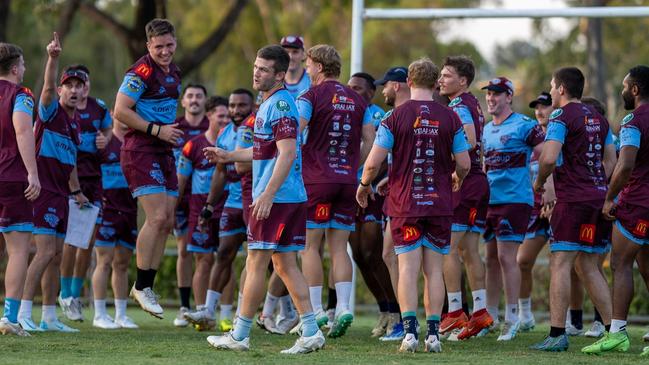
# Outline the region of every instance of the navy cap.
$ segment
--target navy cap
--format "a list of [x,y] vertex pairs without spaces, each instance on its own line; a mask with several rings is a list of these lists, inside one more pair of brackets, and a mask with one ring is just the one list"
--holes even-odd
[[534,108],[539,104],[550,106],[552,105],[552,100],[551,95],[547,92],[544,91],[534,100],[529,103],[529,108]]
[[374,82],[375,85],[385,85],[388,81],[392,81],[405,83],[407,81],[408,73],[408,68],[400,66],[398,67],[393,67],[388,70],[383,77],[383,78]]

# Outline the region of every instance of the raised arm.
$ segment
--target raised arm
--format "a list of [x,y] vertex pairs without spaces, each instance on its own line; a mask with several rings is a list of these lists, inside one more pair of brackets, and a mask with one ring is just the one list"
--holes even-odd
[[54,31],[53,38],[46,48],[48,54],[48,58],[45,69],[43,87],[40,96],[40,104],[44,106],[50,105],[57,97],[57,92],[56,81],[58,69],[58,58],[62,50],[59,40],[58,34]]

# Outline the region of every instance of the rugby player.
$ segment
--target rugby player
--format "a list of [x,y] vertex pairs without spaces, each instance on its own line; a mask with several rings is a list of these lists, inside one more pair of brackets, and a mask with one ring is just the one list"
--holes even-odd
[[534,183],[534,191],[541,192],[549,175],[554,172],[554,184],[557,200],[550,222],[553,236],[550,246],[551,257],[550,268],[551,275],[550,294],[551,327],[549,337],[530,348],[545,351],[565,351],[569,345],[565,330],[565,319],[570,293],[569,277],[571,270],[575,267],[595,306],[602,316],[605,326],[609,327],[611,314],[611,293],[605,278],[598,268],[599,255],[608,251],[611,224],[604,219],[601,213],[607,189],[606,183],[616,162],[616,154],[608,121],[593,108],[580,103],[584,85],[584,76],[578,68],[566,67],[555,71],[552,77],[550,93],[555,111],[551,114],[545,144],[539,160],[539,172]]
[[[103,100],[95,98],[89,96],[90,88],[90,73],[87,67],[83,65],[71,65],[67,69],[86,73],[88,80],[85,84],[82,96],[77,106],[77,114],[76,118],[81,130],[77,165],[79,180],[83,194],[88,198],[91,203],[101,209],[102,205],[102,183],[99,150],[105,148],[111,136],[112,118]],[[80,299],[81,293],[92,255],[93,239],[87,249],[79,249],[73,245],[65,244],[63,250],[60,283],[61,289],[58,302],[67,318],[74,321],[83,321],[82,307]],[[97,218],[97,224],[101,223],[101,217]]]
[[290,57],[289,67],[284,80],[285,87],[290,94],[296,99],[311,86],[311,80],[303,65],[306,58],[305,53],[303,37],[298,35],[289,35],[282,38],[279,44],[286,50]]
[[[448,253],[450,243],[452,211],[451,190],[458,190],[470,167],[469,148],[460,120],[452,111],[432,100],[432,94],[439,75],[438,68],[426,57],[411,63],[408,69],[408,85],[411,90],[411,99],[389,113],[382,122],[375,143],[366,162],[356,195],[357,201],[364,209],[373,195],[370,183],[376,176],[389,151],[392,151],[394,160],[401,162],[389,166],[389,182],[391,194],[387,198],[387,215],[389,216],[394,244],[399,263],[399,275],[398,294],[406,334],[399,351],[416,351],[418,344],[418,326],[416,316],[418,297],[416,288],[420,270],[423,270],[427,292],[424,299],[427,327],[425,346],[427,352],[441,352],[441,347],[438,332],[441,311],[444,299],[444,288],[442,268],[443,256]],[[453,157],[455,161],[455,174],[453,174]]]
[[176,46],[175,30],[171,23],[164,19],[155,19],[146,24],[147,46],[148,54],[139,59],[130,67],[125,76],[116,98],[114,117],[131,128],[125,137],[122,149],[121,164],[131,192],[139,201],[145,213],[145,221],[138,235],[136,249],[137,275],[131,294],[145,311],[158,318],[163,319],[163,311],[153,290],[154,280],[163,255],[166,238],[173,225],[173,217],[177,193],[177,180],[175,164],[172,148],[182,136],[182,132],[175,121],[177,102],[181,89],[180,71],[172,61]]
[[[31,331],[46,331],[79,332],[58,320],[56,312],[56,300],[59,288],[59,274],[64,238],[67,230],[68,208],[68,196],[73,196],[79,206],[83,207],[89,201],[81,191],[77,175],[77,148],[80,143],[79,135],[80,131],[75,119],[76,107],[83,95],[87,74],[79,70],[69,69],[62,73],[58,88],[56,82],[58,62],[62,49],[56,31],[47,47],[48,59],[45,67],[44,80],[34,132],[36,137],[37,155],[37,163],[42,189],[40,194],[33,204],[34,234],[36,252],[28,268],[18,319],[24,330]],[[32,319],[32,303],[38,283],[41,284],[43,311],[40,326],[36,327]]]
[[297,265],[295,252],[304,248],[307,196],[302,177],[301,135],[299,131],[299,115],[293,97],[283,88],[283,82],[290,58],[282,46],[270,45],[259,50],[254,64],[253,87],[263,93],[264,100],[257,114],[254,129],[254,147],[229,152],[213,148],[205,149],[208,159],[230,162],[253,162],[253,200],[248,231],[248,256],[246,262],[247,275],[244,286],[240,313],[232,332],[221,336],[210,336],[207,340],[213,347],[236,350],[247,350],[249,346],[249,336],[255,311],[262,299],[267,267],[271,259],[275,269],[287,287],[300,315],[302,323],[302,332],[294,346],[281,352],[288,354],[307,353],[324,347],[325,339],[318,327],[309,297],[309,291],[304,277]]
[[18,313],[26,276],[33,228],[32,203],[39,195],[41,188],[35,154],[35,142],[32,126],[34,100],[31,91],[22,85],[25,66],[22,49],[16,45],[8,43],[0,43],[0,110],[3,114],[0,118],[0,178],[3,188],[0,192],[0,237],[5,240],[1,248],[3,253],[6,245],[8,260],[4,276],[5,293],[4,298],[4,312],[0,320],[0,333],[28,336],[18,323]]
[[484,237],[489,250],[497,252],[487,259],[496,258],[504,284],[506,304],[505,322],[497,341],[508,341],[514,339],[520,326],[517,301],[518,303],[521,280],[521,274],[516,258],[519,245],[523,242],[526,232],[531,211],[534,204],[534,198],[529,177],[529,161],[533,151],[541,152],[545,135],[538,123],[524,115],[514,112],[511,107],[514,93],[513,83],[505,77],[491,79],[488,85],[482,88],[487,90],[486,99],[488,112],[493,118],[492,122],[485,125],[482,140],[485,168],[490,188],[490,196]]
[[[176,237],[178,254],[176,262],[176,272],[180,301],[179,311],[173,322],[176,327],[183,327],[189,325],[183,315],[189,311],[192,282],[192,258],[187,249],[188,231],[189,201],[192,186],[190,185],[185,195],[179,196],[175,213],[174,233]],[[190,83],[185,87],[181,101],[184,112],[184,116],[175,119],[179,129],[183,131],[182,137],[178,139],[177,144],[173,149],[174,156],[178,173],[182,149],[189,140],[205,132],[210,124],[206,112],[207,91],[203,85]]]
[[[410,99],[410,90],[407,84],[408,68],[399,66],[388,69],[381,80],[377,80],[374,84],[383,86],[382,93],[385,104],[393,108],[398,107]],[[386,215],[386,222],[383,234],[383,242],[382,257],[390,276],[390,280],[395,297],[397,293],[398,275],[398,264],[391,233],[389,219]],[[401,315],[399,303],[391,307],[385,335],[379,338],[382,341],[401,341],[405,335]],[[387,196],[388,178],[386,175],[376,186],[377,193],[383,197]],[[385,214],[385,202],[381,211]],[[388,156],[388,163],[391,159],[390,154]]]
[[[649,66],[639,65],[630,69],[623,81],[622,97],[625,110],[633,110],[621,121],[620,140],[620,156],[613,172],[602,210],[606,219],[615,220],[612,237],[611,267],[613,271],[613,309],[610,330],[604,337],[593,344],[582,349],[586,353],[599,353],[613,351],[628,351],[630,343],[626,328],[628,311],[633,295],[633,265],[635,260],[645,260],[647,256],[639,256],[639,251],[648,251],[649,237],[648,231],[649,221],[649,204],[647,200],[647,188],[649,184],[649,108]],[[649,356],[649,346],[643,349],[642,356]]]
[[[122,328],[135,329],[139,327],[126,314],[128,298],[128,270],[133,252],[135,248],[137,233],[137,202],[131,195],[120,164],[120,152],[128,127],[116,120],[113,123],[112,137],[104,148],[99,150],[100,164],[102,180],[102,192],[103,208],[101,222],[97,230],[95,240],[95,249],[97,261],[92,277],[92,283],[95,313],[92,326],[104,329],[115,329]],[[112,268],[111,285],[115,298],[115,315],[114,319],[108,315],[106,310],[107,282]]]
[[[442,321],[440,328],[441,335],[449,335],[453,332],[457,339],[465,339],[476,335],[493,323],[493,318],[486,309],[485,268],[479,253],[478,246],[485,222],[486,206],[489,196],[489,190],[480,163],[481,141],[484,118],[479,101],[468,90],[475,76],[475,67],[473,61],[465,56],[445,57],[439,80],[440,95],[450,98],[449,105],[458,116],[462,122],[465,133],[472,148],[470,152],[472,167],[460,191],[454,194],[457,204],[455,208],[451,237],[450,254],[444,257],[444,277],[448,300],[448,313]],[[460,260],[460,252],[467,271],[473,298],[473,313],[469,320],[464,312],[462,304],[462,266]]]
[[[384,201],[379,195],[375,195],[376,200],[369,200],[367,208],[359,210],[356,216],[356,230],[350,234],[350,240],[353,256],[368,287],[375,298],[379,307],[379,319],[371,333],[372,337],[382,337],[386,332],[391,313],[398,313],[398,306],[395,294],[391,284],[389,272],[382,258],[383,237],[382,233],[383,217],[382,209]],[[374,128],[378,129],[385,113],[380,107],[372,103],[376,90],[375,80],[369,73],[359,72],[351,76],[348,85],[362,97],[368,105],[373,120]],[[387,165],[384,165],[384,169],[374,181],[373,187],[384,177]],[[359,166],[358,179],[362,173],[362,166]]]
[[330,45],[316,45],[307,51],[306,68],[313,86],[298,98],[298,106],[300,110],[300,132],[307,130],[304,148],[304,178],[309,199],[308,206],[306,247],[302,255],[303,263],[302,267],[309,286],[310,295],[319,326],[325,325],[328,319],[322,307],[322,291],[323,275],[321,249],[324,237],[330,252],[337,299],[335,319],[328,333],[329,337],[342,337],[353,321],[353,314],[350,309],[350,300],[352,289],[352,265],[347,249],[349,234],[355,230],[354,219],[357,207],[353,199],[358,167],[366,159],[375,135],[371,112],[367,110],[367,104],[357,93],[337,80],[341,70],[341,59],[339,53]]

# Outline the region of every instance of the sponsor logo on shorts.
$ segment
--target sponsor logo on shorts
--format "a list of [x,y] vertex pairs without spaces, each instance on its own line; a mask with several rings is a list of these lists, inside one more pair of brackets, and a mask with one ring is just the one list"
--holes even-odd
[[477,216],[477,208],[470,208],[468,221],[469,225],[475,225],[475,221]]
[[638,220],[635,227],[632,233],[640,237],[646,237],[649,225],[649,221],[638,219]]
[[419,239],[421,235],[421,232],[414,226],[403,226],[402,230],[404,242],[408,242],[415,241]]
[[275,241],[278,243],[282,235],[285,228],[285,224],[284,223],[280,223],[278,227],[276,232]]
[[322,221],[326,221],[330,219],[331,209],[331,203],[322,203],[316,205],[315,216],[315,220]]
[[595,231],[596,229],[594,224],[583,224],[580,226],[579,237],[579,241],[591,244],[594,242],[595,235]]
[[109,238],[113,237],[116,233],[116,232],[115,228],[109,227],[101,227],[99,230],[100,235],[105,238]]

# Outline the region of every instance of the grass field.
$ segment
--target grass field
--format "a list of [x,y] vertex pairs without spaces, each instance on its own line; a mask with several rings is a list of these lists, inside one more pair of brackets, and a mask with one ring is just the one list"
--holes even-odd
[[[12,336],[0,336],[0,364],[86,364],[90,365],[117,364],[284,364],[403,364],[431,362],[449,364],[547,364],[551,363],[584,364],[632,364],[645,363],[649,360],[638,357],[643,345],[641,338],[644,328],[636,326],[630,329],[632,346],[628,354],[606,354],[595,359],[579,352],[581,347],[593,341],[585,338],[572,338],[569,352],[560,354],[543,353],[527,350],[528,346],[542,339],[546,333],[548,326],[539,326],[534,332],[520,334],[516,340],[510,343],[497,343],[495,334],[459,343],[444,342],[442,354],[417,353],[413,354],[397,354],[398,343],[382,343],[368,336],[375,319],[367,316],[359,317],[345,337],[328,341],[324,350],[309,355],[295,356],[280,355],[279,351],[292,345],[295,337],[266,334],[257,328],[253,330],[251,341],[252,350],[245,353],[237,353],[215,350],[208,345],[205,339],[210,333],[200,333],[190,328],[177,329],[170,324],[175,311],[166,310],[166,320],[157,320],[134,308],[129,314],[141,326],[140,330],[123,330],[111,331],[94,329],[89,320],[77,326],[82,331],[76,334],[38,333],[29,338],[20,338]],[[85,316],[89,317],[91,313],[88,309]]]

